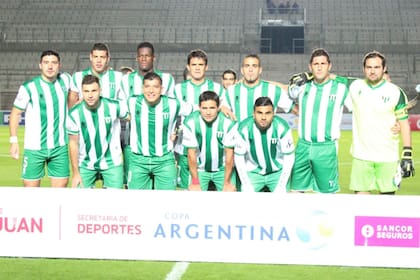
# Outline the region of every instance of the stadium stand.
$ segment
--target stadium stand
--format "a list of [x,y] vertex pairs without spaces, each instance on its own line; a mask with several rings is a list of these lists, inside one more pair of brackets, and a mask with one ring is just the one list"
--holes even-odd
[[[18,0],[0,2],[0,78],[1,110],[9,109],[19,84],[38,72],[37,60],[40,52],[47,48],[57,49],[62,54],[63,70],[71,73],[88,65],[88,53],[92,44],[99,41],[109,43],[111,50],[111,65],[115,70],[124,64],[136,68],[135,55],[136,45],[142,41],[151,41],[157,49],[156,68],[173,73],[177,81],[181,81],[187,54],[191,49],[201,48],[209,54],[209,77],[218,80],[225,69],[239,70],[241,59],[246,53],[259,53],[261,41],[261,20],[270,18],[277,19],[280,15],[267,13],[266,0],[145,0],[141,1],[133,0]],[[333,72],[351,76],[361,76],[361,61],[364,53],[373,49],[381,50],[388,58],[390,70],[393,80],[407,91],[409,96],[414,95],[414,86],[420,82],[420,12],[420,2],[416,0],[376,0],[370,1],[356,0],[352,1],[338,0],[299,0],[299,4],[303,16],[304,32],[304,54],[262,54],[263,78],[287,83],[289,75],[307,69],[309,53],[314,47],[324,47],[329,51],[333,60]]]

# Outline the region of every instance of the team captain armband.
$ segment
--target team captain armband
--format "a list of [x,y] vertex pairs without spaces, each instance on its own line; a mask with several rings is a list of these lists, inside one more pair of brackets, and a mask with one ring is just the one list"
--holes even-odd
[[406,106],[405,106],[401,108],[396,108],[395,113],[396,118],[399,120],[409,119],[408,118],[408,111]]

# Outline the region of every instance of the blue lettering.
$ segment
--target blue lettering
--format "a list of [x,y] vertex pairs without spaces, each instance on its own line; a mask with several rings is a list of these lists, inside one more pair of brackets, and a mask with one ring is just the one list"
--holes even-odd
[[288,241],[290,241],[290,240],[289,236],[285,227],[283,227],[279,235],[277,240],[279,241],[284,238],[285,239]]
[[264,240],[264,236],[267,236],[269,240],[273,240],[273,227],[270,227],[269,230],[268,230],[263,227],[261,227],[261,231],[260,240]]
[[206,225],[204,226],[205,230],[205,238],[208,239],[213,239],[213,237],[212,233],[213,233],[212,229],[212,225]]
[[174,234],[175,235],[179,238],[181,238],[180,233],[179,235],[180,225],[178,224],[171,224],[171,238],[174,238]]
[[[187,226],[185,231],[187,236],[192,239],[197,239],[198,237],[198,230],[197,232],[198,225],[196,224],[191,224]],[[190,233],[190,228],[191,228],[194,227],[195,229],[193,236],[191,232]]]
[[243,229],[244,229],[247,227],[243,225],[238,225],[235,227],[239,229],[239,240],[243,240]]
[[228,225],[226,230],[221,226],[219,226],[218,229],[218,239],[222,239],[222,235],[228,239],[229,241],[231,238],[231,227],[229,226]]
[[162,224],[159,224],[156,231],[154,235],[155,238],[159,236],[163,238],[167,237],[166,236],[164,230],[162,226]]

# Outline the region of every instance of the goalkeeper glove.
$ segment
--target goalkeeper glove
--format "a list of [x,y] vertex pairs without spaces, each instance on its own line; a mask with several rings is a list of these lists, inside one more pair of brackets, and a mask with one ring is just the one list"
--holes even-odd
[[402,177],[404,178],[408,177],[416,175],[415,174],[415,172],[412,159],[412,147],[403,147],[403,148],[400,165],[402,170]]
[[289,80],[289,86],[299,86],[303,85],[309,81],[311,81],[313,78],[313,74],[310,72],[300,72],[302,73],[298,73],[291,76]]

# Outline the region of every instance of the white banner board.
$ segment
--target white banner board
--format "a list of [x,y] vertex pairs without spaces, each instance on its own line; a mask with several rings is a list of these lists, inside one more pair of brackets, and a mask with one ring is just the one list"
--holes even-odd
[[20,257],[117,259],[248,263],[297,264],[355,266],[405,267],[420,268],[420,196],[394,196],[337,194],[333,195],[306,194],[233,193],[173,191],[144,191],[87,189],[17,188],[1,187],[0,192],[0,256]]

